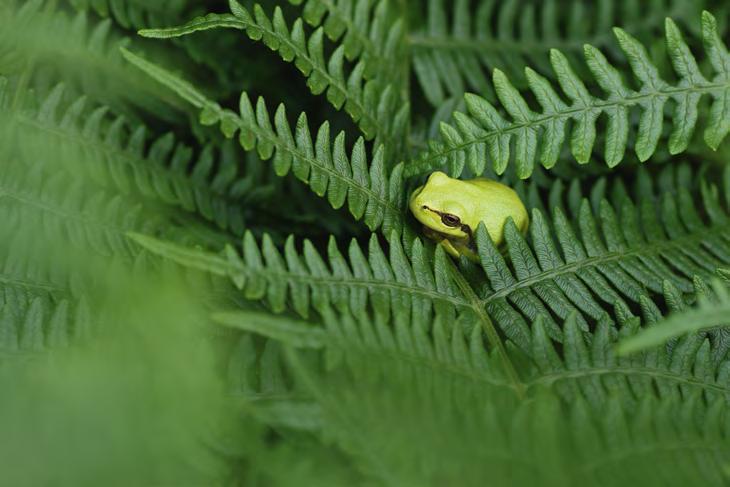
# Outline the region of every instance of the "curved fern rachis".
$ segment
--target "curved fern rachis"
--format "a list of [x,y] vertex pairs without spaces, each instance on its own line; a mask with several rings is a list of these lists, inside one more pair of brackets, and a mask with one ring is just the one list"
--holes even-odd
[[519,229],[523,232],[527,229],[529,218],[524,205],[514,190],[498,182],[483,178],[468,180],[453,179],[441,172],[435,172],[430,175],[426,184],[416,189],[411,197],[410,208],[415,217],[423,224],[426,235],[440,242],[450,254],[456,257],[462,254],[476,261],[473,236],[480,222],[484,223],[493,241],[498,245],[503,241],[503,227],[508,218],[512,218]]

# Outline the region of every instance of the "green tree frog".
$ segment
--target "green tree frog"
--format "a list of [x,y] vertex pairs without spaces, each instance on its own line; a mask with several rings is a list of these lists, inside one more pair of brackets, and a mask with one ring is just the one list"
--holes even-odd
[[484,178],[465,180],[454,179],[441,172],[434,172],[429,177],[426,184],[416,189],[410,199],[410,209],[416,219],[424,225],[424,233],[441,244],[449,254],[456,257],[463,255],[473,260],[478,260],[473,235],[479,223],[483,221],[494,244],[499,246],[503,240],[503,227],[508,217],[512,217],[519,230],[523,232],[527,230],[529,219],[526,208],[514,190],[496,181]]

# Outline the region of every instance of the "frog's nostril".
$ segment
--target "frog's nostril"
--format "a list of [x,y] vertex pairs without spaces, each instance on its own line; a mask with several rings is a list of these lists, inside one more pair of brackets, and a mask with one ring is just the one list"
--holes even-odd
[[420,208],[423,210],[427,210],[429,209],[428,206],[424,205]]

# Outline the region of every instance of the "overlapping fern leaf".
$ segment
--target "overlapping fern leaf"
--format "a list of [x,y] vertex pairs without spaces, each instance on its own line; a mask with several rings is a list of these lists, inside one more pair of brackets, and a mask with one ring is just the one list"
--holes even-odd
[[[441,124],[443,141],[432,146],[429,151],[406,165],[405,174],[409,176],[446,166],[453,175],[459,175],[467,164],[474,174],[481,174],[489,161],[500,175],[510,162],[516,165],[518,177],[527,178],[532,172],[536,161],[549,169],[559,161],[565,141],[569,137],[572,156],[580,163],[587,163],[597,150],[594,146],[599,118],[605,117],[606,135],[603,159],[610,168],[625,159],[630,144],[639,160],[645,161],[655,152],[659,143],[666,143],[671,154],[679,154],[687,148],[698,121],[698,105],[703,97],[711,98],[712,104],[705,122],[704,139],[709,148],[716,149],[730,130],[730,110],[727,99],[730,88],[729,54],[718,33],[716,19],[706,11],[702,17],[702,34],[706,56],[713,71],[710,77],[703,74],[673,20],[666,20],[667,47],[677,78],[675,82],[664,81],[644,46],[622,29],[614,29],[619,44],[630,64],[638,89],[632,89],[598,49],[588,44],[584,49],[585,59],[595,80],[607,96],[597,98],[576,74],[565,56],[558,50],[551,50],[550,61],[567,103],[548,80],[530,68],[525,70],[531,92],[541,107],[536,112],[501,70],[495,69],[492,80],[500,105],[496,106],[479,96],[471,94],[465,96],[467,113],[455,113],[453,124]],[[633,112],[640,114],[636,137],[630,137],[630,116]],[[671,106],[671,114],[667,115],[673,128],[664,142],[665,110]]]
[[[263,336],[282,345],[300,349],[327,350],[327,367],[332,371],[338,363],[350,364],[358,359],[379,365],[371,368],[393,377],[402,375],[403,380],[415,380],[417,384],[432,385],[439,380],[450,385],[449,400],[471,401],[478,390],[494,398],[496,394],[521,390],[529,397],[539,397],[542,391],[552,389],[569,404],[582,400],[593,410],[599,411],[613,400],[618,401],[627,413],[637,413],[649,398],[676,404],[700,400],[710,404],[725,402],[730,391],[730,369],[722,353],[715,353],[719,343],[711,337],[690,335],[668,347],[629,357],[616,355],[615,347],[618,340],[634,336],[640,328],[641,318],[621,313],[618,327],[608,319],[601,320],[592,334],[582,333],[573,315],[562,325],[567,337],[558,350],[547,334],[541,318],[534,325],[530,358],[511,352],[510,357],[519,375],[514,382],[505,372],[499,354],[486,346],[481,325],[469,314],[461,314],[457,321],[439,314],[427,325],[403,308],[389,318],[377,314],[354,316],[347,311],[340,312],[325,306],[317,318],[305,322],[285,315],[274,316],[258,311],[229,311],[216,313],[213,318],[224,326]],[[291,384],[291,374],[275,345],[268,345],[271,362],[261,365],[276,370],[275,376],[254,383],[244,364],[237,362],[237,392],[264,399],[272,389],[277,391],[275,401],[282,410],[295,414],[296,410],[286,408],[307,399],[300,389],[297,394],[285,384]],[[253,362],[250,339],[245,335],[236,354],[248,351],[248,355],[236,355],[236,361]],[[275,409],[271,402],[265,405],[269,413]],[[673,291],[668,290],[665,299],[671,301]],[[643,322],[652,320],[647,312]],[[300,425],[312,426],[303,420]]]

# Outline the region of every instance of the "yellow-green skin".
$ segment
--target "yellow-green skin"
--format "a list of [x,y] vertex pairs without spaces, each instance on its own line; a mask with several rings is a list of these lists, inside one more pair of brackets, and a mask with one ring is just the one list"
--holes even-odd
[[[484,178],[461,180],[451,178],[442,172],[434,172],[429,177],[426,184],[416,189],[410,199],[410,209],[416,219],[424,225],[424,230],[427,236],[439,242],[451,255],[456,257],[463,255],[473,260],[478,258],[474,250],[473,237],[479,223],[483,221],[495,245],[499,246],[503,240],[503,227],[508,217],[512,217],[519,230],[524,233],[527,229],[529,222],[527,210],[515,191],[509,187],[498,182]],[[461,225],[455,228],[445,225],[442,220],[443,213],[459,217]]]

